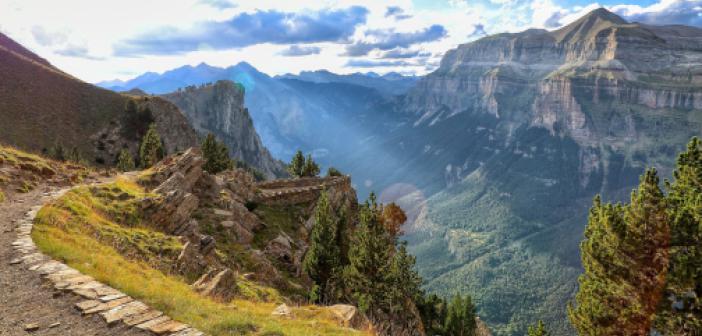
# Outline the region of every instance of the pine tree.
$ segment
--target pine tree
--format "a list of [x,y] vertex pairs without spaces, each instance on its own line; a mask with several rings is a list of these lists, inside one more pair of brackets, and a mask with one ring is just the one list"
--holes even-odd
[[460,295],[455,295],[449,304],[444,329],[445,335],[450,336],[474,336],[476,333],[477,324],[476,319],[475,307],[470,296],[464,298]]
[[390,253],[393,242],[387,234],[379,218],[380,216],[374,194],[371,194],[368,201],[359,208],[359,222],[354,233],[349,251],[349,264],[344,271],[345,286],[349,289],[352,302],[355,302],[361,311],[369,315],[372,320],[378,312],[382,312],[384,296],[387,291],[386,276],[389,265]]
[[120,171],[124,172],[131,171],[135,169],[135,166],[133,158],[130,152],[126,149],[122,149],[118,157],[117,163],[117,167]]
[[292,177],[302,177],[305,165],[305,158],[302,152],[298,150],[292,159],[290,164],[288,165],[287,169],[289,173]]
[[671,222],[671,238],[670,263],[665,299],[661,305],[656,324],[656,329],[666,335],[691,335],[702,329],[702,185],[702,150],[699,138],[693,138],[688,145],[686,151],[680,154],[674,174],[674,183],[666,183],[669,190],[668,200]]
[[315,214],[315,220],[310,237],[310,245],[303,261],[303,269],[316,284],[316,289],[313,291],[315,295],[311,295],[312,298],[317,298],[319,302],[324,302],[328,298],[327,289],[333,279],[338,272],[341,265],[340,251],[337,242],[338,229],[336,220],[326,192],[322,192],[318,202]]
[[309,177],[314,177],[320,174],[320,168],[317,163],[313,160],[311,155],[309,153],[304,164],[303,173],[302,171],[302,176]]
[[203,156],[205,160],[203,167],[204,170],[212,174],[216,174],[227,169],[232,169],[234,165],[229,155],[229,150],[225,144],[217,141],[213,133],[209,133],[203,141],[201,145]]
[[415,269],[415,258],[407,252],[406,245],[407,244],[403,243],[398,246],[397,250],[392,257],[387,273],[385,281],[388,289],[385,295],[386,304],[388,312],[393,315],[399,315],[402,313],[407,313],[406,304],[406,300],[418,301],[423,294],[420,288],[422,280]]
[[427,335],[445,335],[444,331],[444,327],[447,311],[447,305],[446,301],[435,294],[428,295],[423,295],[417,302],[417,306],[421,316],[425,329]]
[[542,320],[539,320],[535,326],[529,326],[528,329],[528,336],[550,336],[550,334],[546,329],[544,324]]
[[669,226],[664,196],[659,187],[659,180],[655,169],[649,169],[642,177],[638,189],[632,192],[631,203],[627,206],[607,204],[603,205],[597,196],[590,212],[589,222],[585,232],[585,239],[581,245],[582,261],[585,271],[579,278],[579,290],[575,299],[576,306],[569,306],[568,312],[570,320],[580,335],[620,335],[623,330],[627,335],[648,336],[656,309],[662,298],[668,264]]
[[143,168],[148,168],[152,166],[158,162],[163,156],[163,149],[160,137],[156,129],[155,124],[152,123],[149,127],[141,142],[140,149],[139,153],[140,163]]

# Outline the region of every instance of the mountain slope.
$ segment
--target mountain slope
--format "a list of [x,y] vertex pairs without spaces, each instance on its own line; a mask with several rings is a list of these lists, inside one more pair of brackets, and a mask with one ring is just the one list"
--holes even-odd
[[[125,111],[125,105],[130,98],[83,82],[64,73],[4,35],[0,34],[0,75],[3,79],[0,83],[0,141],[32,151],[42,151],[58,143],[69,148],[76,147],[90,162],[111,164],[123,146],[135,148],[139,140],[138,134],[127,136],[130,130],[123,129],[131,126]],[[151,118],[161,133],[168,152],[188,147],[196,143],[196,137],[183,115],[171,104],[159,99],[138,101],[140,110],[148,106],[151,111]]]
[[[412,121],[412,134],[422,134],[424,145],[401,149],[415,154],[417,163],[439,159],[426,173],[434,177],[434,189],[445,188],[417,206],[418,218],[408,236],[411,250],[416,256],[429,290],[446,295],[465,289],[477,298],[480,314],[499,335],[523,335],[528,324],[543,318],[559,336],[572,333],[565,318],[566,301],[573,296],[580,267],[578,249],[592,196],[600,192],[605,199],[620,200],[627,196],[645,166],[657,166],[666,176],[675,160],[674,154],[702,128],[702,29],[678,26],[657,27],[630,23],[601,8],[557,31],[529,30],[521,33],[492,35],[447,52],[439,69],[420,80],[404,99],[402,110]],[[446,128],[464,128],[464,134],[449,141],[446,137]]]
[[286,176],[285,165],[280,161],[273,158],[270,153],[262,144],[259,136],[254,128],[252,120],[247,110],[244,106],[244,88],[230,81],[218,81],[218,82],[197,87],[189,86],[182,90],[161,96],[179,107],[199,134],[204,137],[207,133],[212,133],[229,147],[231,156],[248,164],[262,172],[269,178]]

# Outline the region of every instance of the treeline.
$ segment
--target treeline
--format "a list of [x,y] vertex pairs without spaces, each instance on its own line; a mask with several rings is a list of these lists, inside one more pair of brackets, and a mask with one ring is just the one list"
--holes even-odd
[[400,227],[407,220],[404,212],[395,204],[384,205],[378,204],[373,194],[359,207],[355,227],[351,228],[347,214],[349,209],[333,210],[327,195],[324,191],[318,202],[314,217],[314,223],[310,237],[310,246],[303,261],[303,270],[314,283],[309,294],[310,300],[320,304],[347,303],[355,305],[370,319],[378,333],[388,335],[407,335],[420,334],[422,329],[427,335],[475,335],[476,329],[475,307],[470,297],[455,296],[449,303],[435,295],[427,295],[421,288],[422,280],[415,270],[415,258],[408,253],[404,243],[399,242]]
[[702,331],[702,304],[700,300],[702,293],[702,149],[698,138],[693,138],[683,153],[679,155],[672,181],[665,181],[662,189],[657,171],[649,168],[641,178],[638,188],[632,192],[630,202],[626,204],[603,203],[598,195],[594,200],[585,234],[585,240],[581,243],[582,261],[585,272],[579,277],[579,290],[574,301],[568,308],[568,314],[571,322],[580,335],[624,335],[643,336],[652,334],[665,335],[699,335]]

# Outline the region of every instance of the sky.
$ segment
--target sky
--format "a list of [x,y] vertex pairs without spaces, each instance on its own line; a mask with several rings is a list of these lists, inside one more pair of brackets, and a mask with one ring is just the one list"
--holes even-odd
[[491,34],[521,31],[530,28],[556,29],[599,7],[605,7],[628,20],[652,24],[684,24],[702,27],[702,0],[603,0],[596,2],[581,0],[366,0],[255,0],[128,0],[112,1],[90,0],[0,0],[0,31],[69,73],[88,82],[116,79],[128,79],[149,71],[161,72],[185,65],[196,65],[203,62],[224,67],[244,61],[271,75],[323,69],[339,73],[367,72],[386,73],[391,71],[420,75],[436,69],[444,53],[457,46]]

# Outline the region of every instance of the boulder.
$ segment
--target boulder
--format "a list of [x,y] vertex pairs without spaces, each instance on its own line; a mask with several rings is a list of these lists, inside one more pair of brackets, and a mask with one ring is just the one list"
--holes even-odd
[[200,246],[190,242],[186,242],[181,252],[176,261],[176,267],[182,274],[198,276],[204,272],[208,265],[208,263],[204,255],[200,253]]
[[292,317],[292,309],[289,307],[284,303],[275,308],[271,314],[271,315],[276,316],[288,317]]
[[194,290],[203,295],[211,297],[222,302],[230,302],[238,290],[236,282],[236,275],[229,267],[222,270],[212,270],[206,273],[195,282],[192,286]]
[[371,324],[365,316],[355,306],[342,304],[332,305],[326,308],[332,313],[335,318],[340,324],[342,326],[359,330],[364,330],[369,328]]
[[292,246],[292,241],[288,236],[281,233],[274,239],[270,241],[266,246],[264,251],[268,255],[282,262],[290,264],[294,264],[295,255]]

